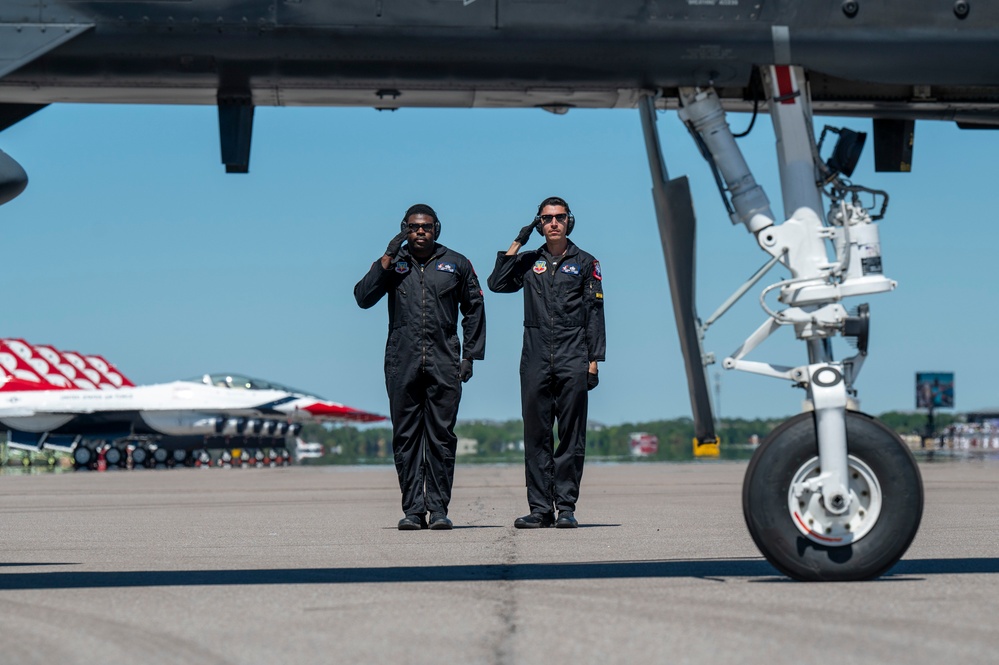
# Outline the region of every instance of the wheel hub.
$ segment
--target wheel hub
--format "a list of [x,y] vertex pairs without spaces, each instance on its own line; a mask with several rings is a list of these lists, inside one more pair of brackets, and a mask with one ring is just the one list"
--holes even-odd
[[815,482],[821,473],[818,457],[814,457],[798,469],[791,482],[788,493],[788,506],[792,520],[799,531],[808,539],[827,546],[842,546],[859,540],[873,528],[881,512],[882,500],[881,488],[875,475],[865,463],[852,455],[848,457],[850,506],[844,511],[830,512],[824,505],[820,483]]

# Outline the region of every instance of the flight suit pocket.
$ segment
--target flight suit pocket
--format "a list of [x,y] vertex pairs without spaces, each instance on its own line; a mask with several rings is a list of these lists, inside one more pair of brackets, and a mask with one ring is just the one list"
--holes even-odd
[[399,360],[398,351],[398,338],[401,328],[395,328],[390,334],[386,345],[384,369],[386,380],[388,382],[395,378],[398,373]]

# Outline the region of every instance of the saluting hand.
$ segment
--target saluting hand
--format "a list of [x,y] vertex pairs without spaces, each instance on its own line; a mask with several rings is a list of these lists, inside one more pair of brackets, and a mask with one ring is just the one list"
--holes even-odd
[[408,235],[408,231],[402,231],[391,240],[386,249],[385,254],[387,256],[392,260],[394,260],[400,250],[403,243],[406,239]]
[[467,383],[473,374],[473,367],[472,369],[473,361],[470,359],[463,359],[460,364],[459,371],[459,378],[463,383]]
[[525,245],[530,238],[531,234],[538,225],[539,221],[539,218],[535,218],[530,224],[522,228],[515,240],[519,245]]

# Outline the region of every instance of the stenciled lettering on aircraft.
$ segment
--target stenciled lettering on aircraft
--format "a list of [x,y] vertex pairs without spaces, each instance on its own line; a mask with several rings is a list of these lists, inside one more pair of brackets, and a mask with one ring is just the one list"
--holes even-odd
[[688,6],[739,6],[739,0],[687,0]]
[[[682,58],[685,60],[730,60],[735,58],[734,54],[732,49],[723,47],[719,45],[702,44],[695,48],[688,48]],[[696,0],[689,0],[692,2]]]

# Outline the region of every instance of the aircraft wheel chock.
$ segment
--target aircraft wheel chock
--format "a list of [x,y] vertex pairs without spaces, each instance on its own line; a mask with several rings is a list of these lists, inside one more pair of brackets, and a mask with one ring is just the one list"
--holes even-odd
[[923,508],[923,490],[919,469],[910,451],[894,432],[869,415],[846,412],[850,506],[842,515],[826,512],[820,491],[810,491],[799,484],[820,473],[814,415],[804,412],[783,423],[770,434],[755,453],[747,469],[743,487],[743,512],[749,532],[763,555],[773,566],[793,579],[805,581],[844,581],[872,579],[888,571],[904,554],[918,530]]

